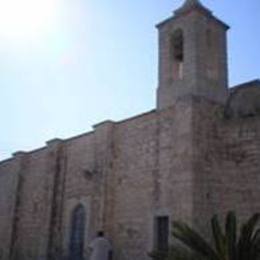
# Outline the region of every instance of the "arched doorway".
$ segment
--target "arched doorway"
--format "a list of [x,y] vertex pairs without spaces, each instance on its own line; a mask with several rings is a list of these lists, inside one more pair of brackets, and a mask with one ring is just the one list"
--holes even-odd
[[83,260],[84,250],[84,246],[85,226],[85,217],[86,219],[85,209],[83,205],[80,204],[76,206],[72,212],[71,217],[70,239],[69,250],[69,259],[72,260]]

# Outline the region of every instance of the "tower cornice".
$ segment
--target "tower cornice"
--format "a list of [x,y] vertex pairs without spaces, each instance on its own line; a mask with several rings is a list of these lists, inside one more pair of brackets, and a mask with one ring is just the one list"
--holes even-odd
[[175,16],[182,15],[187,13],[193,10],[199,10],[210,15],[212,14],[212,11],[207,8],[198,0],[186,0],[182,6],[174,12]]
[[168,22],[172,20],[174,20],[187,15],[188,14],[194,11],[200,12],[201,13],[206,16],[210,18],[213,18],[216,22],[220,24],[227,30],[230,28],[229,25],[228,25],[219,19],[215,16],[214,16],[212,11],[206,7],[198,0],[186,0],[182,6],[174,11],[173,12],[173,16],[167,19],[156,25],[157,28],[159,28]]

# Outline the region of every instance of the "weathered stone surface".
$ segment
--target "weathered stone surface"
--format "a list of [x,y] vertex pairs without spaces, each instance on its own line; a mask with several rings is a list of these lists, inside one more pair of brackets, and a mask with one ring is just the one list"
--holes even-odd
[[255,116],[260,115],[260,80],[255,80],[250,82],[231,88],[229,96],[225,110],[225,114],[227,117],[234,118],[242,118]]

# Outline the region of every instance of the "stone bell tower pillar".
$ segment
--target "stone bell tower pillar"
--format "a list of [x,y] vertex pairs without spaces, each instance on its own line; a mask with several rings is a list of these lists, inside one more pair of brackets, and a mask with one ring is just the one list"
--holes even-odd
[[215,17],[210,10],[205,7],[197,0],[187,0],[182,6],[174,12],[173,16],[157,25],[159,32],[159,84],[157,92],[157,109],[163,109],[171,106],[180,98],[191,95],[203,97],[222,104],[226,101],[228,80],[227,63],[227,41],[226,33],[229,27],[224,23]]

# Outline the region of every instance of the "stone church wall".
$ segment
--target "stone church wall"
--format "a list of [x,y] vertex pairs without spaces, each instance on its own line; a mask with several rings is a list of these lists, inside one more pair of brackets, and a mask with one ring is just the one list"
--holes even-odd
[[114,183],[114,220],[113,239],[116,252],[116,259],[124,260],[137,259],[149,259],[147,253],[153,249],[155,240],[155,218],[161,216],[168,216],[170,220],[182,218],[185,219],[191,219],[192,209],[192,200],[190,191],[192,187],[191,163],[190,158],[192,154],[191,139],[190,141],[191,121],[192,112],[189,98],[181,100],[174,106],[169,109],[157,113],[153,113],[127,121],[118,124],[115,131],[115,150],[114,181],[109,183]]
[[205,219],[209,219],[214,213],[224,214],[227,210],[235,210],[244,218],[253,212],[260,211],[258,200],[260,193],[259,188],[260,122],[258,117],[238,118],[225,118],[223,107],[200,98],[186,97],[181,99],[173,107],[159,111],[154,111],[116,123],[107,121],[95,126],[93,132],[63,141],[56,139],[47,142],[47,147],[27,153],[16,153],[13,159],[0,163],[1,207],[0,236],[2,259],[9,259],[9,250],[12,250],[12,259],[41,259],[57,254],[68,255],[71,235],[71,218],[73,210],[79,205],[83,205],[86,211],[85,240],[85,255],[87,255],[87,246],[94,236],[97,230],[104,229],[113,244],[116,260],[148,259],[147,254],[155,245],[155,218],[159,216],[168,216],[170,220],[183,219],[205,231]]
[[226,212],[231,210],[235,211],[242,220],[248,217],[255,212],[260,212],[260,205],[258,201],[260,194],[259,184],[260,182],[260,159],[260,117],[234,118],[226,118],[223,112],[225,108],[201,99],[194,102],[193,111],[193,144],[196,149],[194,156],[194,205],[195,209],[194,214],[194,222],[200,229],[205,229],[205,218],[209,219],[214,214],[219,214],[223,216]]
[[16,221],[13,225],[13,246],[12,259],[35,259],[35,257],[41,254],[41,250],[47,247],[47,243],[48,239],[46,235],[48,235],[47,230],[48,230],[50,206],[50,195],[52,192],[52,182],[51,177],[48,173],[48,169],[49,165],[47,155],[47,149],[40,149],[40,150],[21,155],[19,182],[19,185],[17,191],[17,196],[16,213],[17,217]]
[[94,235],[95,229],[97,225],[95,217],[97,214],[99,201],[95,204],[96,197],[100,198],[95,186],[95,169],[95,156],[94,133],[87,134],[65,141],[64,145],[66,152],[65,180],[64,198],[62,209],[62,243],[63,253],[68,254],[70,239],[71,219],[71,215],[75,207],[80,204],[83,205],[86,211],[85,250],[87,250],[87,246],[90,240]]
[[[191,139],[192,123],[192,104],[191,99],[185,98],[169,109],[158,112],[153,111],[118,123],[107,121],[95,126],[93,132],[78,137],[63,141],[57,139],[48,142],[46,148],[20,155],[20,175],[22,176],[18,190],[16,209],[18,218],[13,229],[14,233],[13,250],[20,260],[26,254],[26,259],[45,258],[47,252],[52,254],[61,253],[67,255],[70,241],[71,215],[77,205],[82,204],[86,210],[85,249],[97,230],[104,229],[114,246],[116,259],[124,260],[137,259],[148,259],[147,253],[153,249],[155,236],[154,232],[155,218],[159,216],[169,216],[170,220],[181,218],[191,220],[193,212],[192,199],[192,160],[193,150]],[[9,169],[10,177],[14,170]]]
[[14,213],[16,201],[16,194],[18,175],[17,167],[17,163],[13,160],[8,160],[0,163],[0,173],[1,171],[0,178],[0,259],[8,259],[11,244],[12,234],[12,226],[14,218]]

